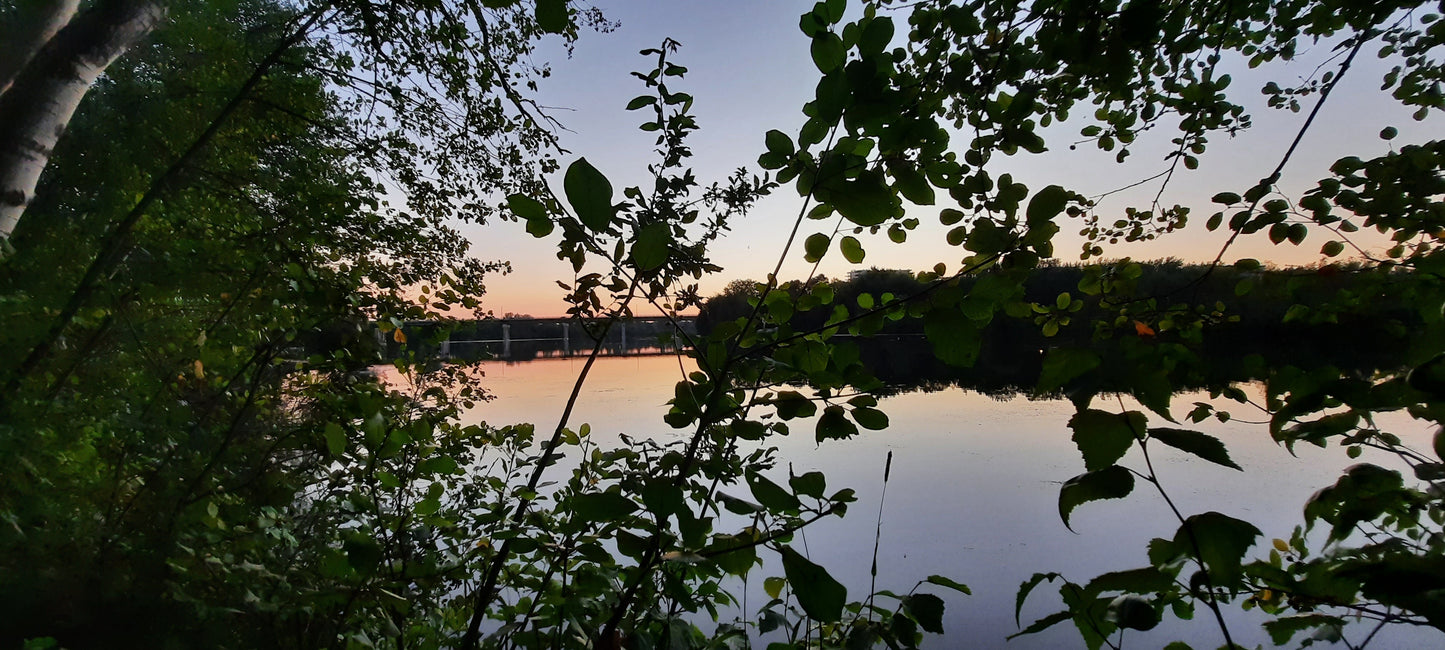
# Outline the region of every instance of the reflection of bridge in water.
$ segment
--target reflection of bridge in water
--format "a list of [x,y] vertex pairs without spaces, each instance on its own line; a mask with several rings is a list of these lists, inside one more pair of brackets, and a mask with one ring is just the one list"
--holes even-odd
[[[603,334],[605,321],[573,319],[493,319],[457,323],[446,335],[437,324],[429,322],[409,322],[403,328],[410,347],[420,355],[445,359],[493,359],[516,360],[563,357],[590,354],[602,334],[601,354],[613,355],[673,354],[696,334],[694,318],[667,319],[656,317],[627,319],[617,322]],[[400,346],[388,340],[388,347],[393,354],[400,354]]]

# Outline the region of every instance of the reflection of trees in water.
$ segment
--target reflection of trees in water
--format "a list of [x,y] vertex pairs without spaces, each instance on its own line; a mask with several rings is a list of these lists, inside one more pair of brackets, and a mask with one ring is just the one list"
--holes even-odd
[[[1271,331],[1235,325],[1219,327],[1207,332],[1202,342],[1182,351],[1177,365],[1167,371],[1171,384],[1179,390],[1214,389],[1233,383],[1267,379],[1272,368],[1291,366],[1308,370],[1329,365],[1344,375],[1367,376],[1377,371],[1399,370],[1409,344],[1406,337],[1384,336],[1366,323],[1348,323],[1289,327]],[[939,362],[927,341],[921,337],[885,336],[853,340],[865,365],[887,386],[881,393],[934,392],[958,386],[1005,401],[1025,394],[1036,395],[1045,349],[1059,343],[998,322],[987,331],[977,364],[964,369]],[[1087,385],[1073,383],[1049,395],[1060,398],[1074,392],[1108,393],[1127,390],[1135,369],[1129,360],[1127,346],[1115,340],[1092,343],[1088,348],[1103,357],[1099,370]],[[1350,345],[1338,345],[1341,340],[1351,341]]]

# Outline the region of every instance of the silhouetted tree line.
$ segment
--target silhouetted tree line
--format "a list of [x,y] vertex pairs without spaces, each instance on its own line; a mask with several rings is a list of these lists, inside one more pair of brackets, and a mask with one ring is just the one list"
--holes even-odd
[[[1021,303],[1051,307],[1065,294],[1084,305],[1050,336],[1040,324],[1040,312],[1021,304],[1014,313],[997,312],[985,329],[978,359],[971,367],[952,367],[936,359],[920,319],[887,320],[877,334],[852,338],[862,358],[878,378],[899,389],[937,389],[956,384],[998,395],[1035,391],[1046,352],[1056,348],[1086,348],[1102,357],[1100,383],[1086,387],[1091,392],[1110,390],[1140,372],[1164,371],[1177,386],[1204,388],[1266,377],[1272,367],[1289,364],[1308,368],[1328,363],[1352,373],[1400,367],[1413,341],[1408,333],[1422,321],[1410,302],[1415,276],[1341,264],[1312,267],[1271,268],[1248,264],[1211,268],[1171,259],[1118,264],[1104,274],[1116,280],[1126,264],[1138,267],[1124,276],[1128,288],[1085,293],[1081,288],[1091,285],[1089,266],[1057,263],[1040,269],[1026,280]],[[833,286],[833,305],[843,305],[853,317],[868,311],[859,303],[874,305],[924,292],[928,286],[910,271],[878,269],[856,272],[847,280],[814,279],[781,287],[795,297],[824,281]],[[704,303],[695,322],[704,335],[721,323],[748,316],[762,286],[750,280],[738,280]],[[1142,345],[1176,346],[1177,362],[1168,368],[1138,368],[1129,361],[1132,349]],[[797,331],[823,327],[831,310],[815,309],[795,313],[789,324]],[[982,275],[959,280],[967,291]],[[1182,305],[1205,305],[1205,312],[1183,310]],[[1183,326],[1186,321],[1199,323],[1196,331]],[[1100,332],[1099,322],[1116,325]]]

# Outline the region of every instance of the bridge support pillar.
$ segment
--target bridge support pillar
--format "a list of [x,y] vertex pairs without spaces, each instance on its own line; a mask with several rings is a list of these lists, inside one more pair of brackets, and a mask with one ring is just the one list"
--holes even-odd
[[502,323],[502,341],[501,358],[510,358],[511,354],[510,349],[511,342],[510,329],[510,324],[506,323]]

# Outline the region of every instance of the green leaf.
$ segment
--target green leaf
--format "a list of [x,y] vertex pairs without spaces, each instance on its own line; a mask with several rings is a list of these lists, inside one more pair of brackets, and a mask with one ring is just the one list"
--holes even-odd
[[764,579],[764,587],[765,591],[770,597],[775,599],[780,597],[783,588],[786,584],[786,578],[775,576]]
[[667,223],[657,222],[642,227],[638,232],[636,241],[633,246],[632,255],[635,262],[641,270],[653,270],[663,265],[669,257],[671,252],[671,228]]
[[797,497],[770,480],[756,473],[749,473],[745,478],[754,497],[761,505],[776,512],[796,511],[801,505]]
[[1109,592],[1125,592],[1142,594],[1164,592],[1171,590],[1175,585],[1173,577],[1155,567],[1143,567],[1143,568],[1107,573],[1096,577],[1089,582],[1085,589],[1088,593],[1099,594]]
[[609,522],[618,520],[630,514],[638,508],[637,504],[620,494],[613,492],[576,494],[567,501],[571,506],[577,518],[589,522]]
[[343,548],[346,554],[348,563],[360,573],[367,574],[380,562],[383,556],[383,552],[379,544],[372,538],[363,534],[357,533],[348,536],[343,544]]
[[826,477],[822,472],[814,471],[789,477],[789,485],[794,489],[795,493],[818,498],[822,498],[826,489]]
[[1311,613],[1285,616],[1264,623],[1263,625],[1275,645],[1284,645],[1290,642],[1297,632],[1313,629],[1320,630],[1316,633],[1315,638],[1332,642],[1340,640],[1345,620],[1335,616]]
[[936,595],[924,593],[919,593],[903,597],[902,604],[905,611],[926,631],[937,634],[944,634],[942,622],[944,610],[944,601]]
[[436,498],[426,498],[417,502],[413,509],[416,515],[427,516],[436,513],[440,508],[440,501]]
[[1225,445],[1216,438],[1196,431],[1170,428],[1152,428],[1148,430],[1150,439],[1155,440],[1220,465],[1243,471],[1229,456]]
[[813,37],[810,50],[814,62],[819,71],[826,74],[842,66],[846,57],[846,49],[841,38],[833,32],[824,31],[818,33]]
[[1111,466],[1127,452],[1138,435],[1142,435],[1145,430],[1145,419],[1143,414],[1136,411],[1119,414],[1092,409],[1077,412],[1069,421],[1069,426],[1073,431],[1073,440],[1083,456],[1086,470],[1095,471]]
[[606,230],[616,214],[612,202],[612,187],[607,178],[584,158],[580,158],[568,167],[564,177],[564,193],[579,218],[586,227],[594,231]]
[[548,215],[544,204],[524,194],[516,193],[507,197],[508,208],[518,217],[525,220],[546,219]]
[[718,491],[717,498],[728,511],[739,515],[750,516],[764,511],[765,509],[761,506],[745,500]]
[[810,263],[815,263],[822,259],[828,251],[831,240],[828,236],[821,233],[814,233],[806,238],[804,244],[805,260]]
[[1035,194],[1030,201],[1026,210],[1027,223],[1032,227],[1052,220],[1063,212],[1067,204],[1068,192],[1062,187],[1058,185],[1049,185]]
[[418,472],[422,474],[453,474],[457,472],[460,467],[456,459],[448,455],[437,455],[426,459],[418,465]]
[[858,264],[862,262],[866,254],[857,238],[850,236],[844,236],[840,242],[840,250],[847,261],[854,264]]
[[631,100],[626,106],[625,110],[632,111],[656,104],[657,98],[651,95],[641,95]]
[[866,55],[872,53],[881,53],[890,43],[894,34],[894,26],[890,18],[883,16],[878,16],[869,21],[865,27],[859,39],[858,48],[860,52]]
[[977,359],[982,345],[982,337],[976,322],[955,309],[933,309],[925,318],[924,328],[926,337],[933,346],[935,355],[940,360],[953,366],[971,367]]
[[566,0],[537,0],[536,4],[535,15],[538,25],[544,32],[560,34],[565,31],[569,22],[567,5]]
[[1122,498],[1131,493],[1135,483],[1133,473],[1121,466],[1112,466],[1080,475],[1066,481],[1060,490],[1059,501],[1059,513],[1065,526],[1071,530],[1070,515],[1075,508],[1084,503],[1097,500]]
[[785,574],[799,605],[810,618],[822,622],[834,622],[840,620],[847,597],[846,588],[836,580],[824,569],[805,558],[790,547],[781,547],[781,553]]
[[755,541],[756,535],[746,535],[732,536],[719,535],[716,539],[721,542],[723,547],[730,550],[714,557],[713,560],[718,566],[731,575],[744,576],[757,564],[757,547],[751,544]]
[[966,585],[940,575],[930,575],[925,580],[925,582],[945,587],[957,591],[966,595],[972,595],[970,588]]
[[1243,198],[1239,194],[1231,192],[1221,192],[1212,197],[1212,202],[1227,205],[1236,204],[1242,202]]
[[779,419],[788,420],[799,417],[809,417],[816,413],[816,405],[797,391],[780,391],[774,399]]
[[974,223],[973,228],[964,244],[965,249],[984,255],[990,255],[1002,252],[1009,248],[1014,242],[1014,236],[1010,230],[998,227],[992,220],[981,220]]
[[1106,620],[1114,623],[1120,628],[1147,631],[1157,626],[1160,620],[1160,614],[1147,599],[1135,594],[1124,594],[1117,597],[1109,604]]
[[1212,511],[1187,518],[1175,535],[1174,544],[1181,548],[1194,549],[1194,542],[1198,544],[1199,556],[1215,586],[1233,589],[1243,575],[1241,566],[1244,555],[1262,533],[1259,529],[1250,523]]
[[1062,622],[1067,621],[1073,618],[1072,612],[1068,610],[1064,610],[1041,618],[1035,621],[1029,626],[1021,631],[1008,636],[1005,640],[1011,640],[1017,637],[1038,633]]
[[895,181],[895,187],[904,197],[914,204],[923,206],[932,205],[936,202],[935,192],[925,176],[909,165],[900,165],[891,168]]
[[1022,608],[1029,594],[1041,583],[1046,580],[1051,582],[1061,576],[1058,573],[1036,573],[1021,584],[1016,596],[1015,618],[1016,626],[1021,625],[1020,616]]
[[667,479],[651,479],[644,485],[640,495],[644,508],[654,515],[664,517],[675,514],[686,515],[689,509],[683,489]]
[[887,415],[883,412],[873,408],[863,407],[853,409],[851,413],[854,420],[862,427],[869,430],[885,430],[889,425],[889,420]]
[[526,231],[530,234],[537,238],[547,237],[554,229],[554,224],[551,219],[544,216],[536,219],[528,219],[526,223]]
[[1333,257],[1340,255],[1344,250],[1344,244],[1339,241],[1329,241],[1322,246],[1321,253],[1326,256]]
[[1037,385],[1039,391],[1047,393],[1060,389],[1070,381],[1100,366],[1103,359],[1096,353],[1088,350],[1073,348],[1055,348],[1048,351],[1043,360],[1039,379]]
[[816,440],[820,442],[830,439],[845,439],[853,437],[859,433],[857,426],[846,417],[846,410],[842,406],[832,405],[825,408],[816,425]]
[[765,144],[768,151],[785,156],[791,156],[794,152],[794,145],[788,135],[778,130],[768,130],[765,135]]
[[1308,227],[1304,224],[1298,223],[1288,225],[1286,237],[1292,244],[1299,245],[1304,240],[1308,233]]
[[902,204],[883,182],[882,174],[878,172],[864,172],[855,180],[838,182],[831,184],[832,194],[830,202],[843,217],[854,224],[867,227],[877,225],[902,214]]
[[1352,534],[1359,523],[1375,520],[1386,515],[1401,515],[1420,506],[1415,492],[1405,487],[1401,473],[1369,463],[1359,463],[1348,468],[1335,484],[1318,491],[1307,502],[1304,512],[1306,524],[1311,525],[1319,518],[1333,525],[1329,539],[1338,541]]
[[333,459],[345,454],[347,439],[344,431],[339,424],[333,422],[326,425],[323,433],[329,454]]

